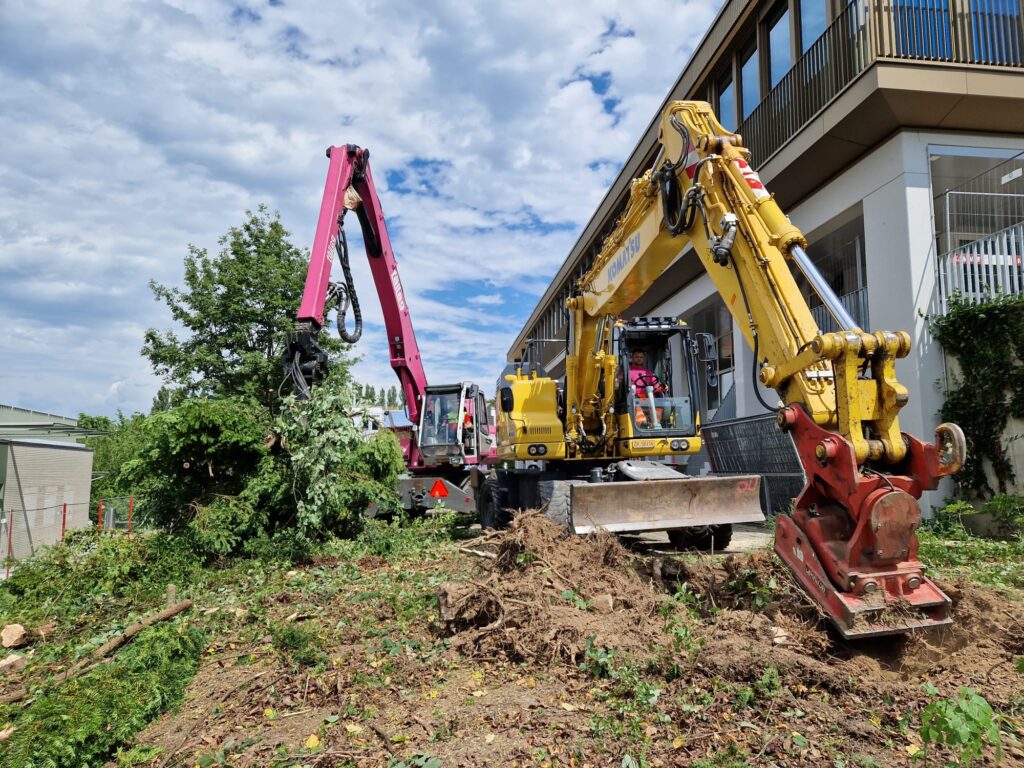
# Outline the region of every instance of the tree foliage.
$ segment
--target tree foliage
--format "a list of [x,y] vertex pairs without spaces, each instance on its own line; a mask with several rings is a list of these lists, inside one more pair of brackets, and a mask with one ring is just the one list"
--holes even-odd
[[[948,313],[932,323],[934,333],[944,350],[958,361],[961,372],[947,391],[941,415],[944,420],[955,422],[964,430],[968,445],[968,459],[957,477],[958,483],[979,497],[989,498],[997,491],[1004,494],[1015,476],[1003,442],[1009,417],[1024,418],[1024,299],[1004,295],[984,304],[972,304],[957,296],[952,301]],[[990,465],[996,481],[996,489],[992,488],[985,470],[986,462]]]
[[366,440],[357,426],[362,406],[355,405],[354,391],[342,375],[330,375],[308,401],[289,400],[278,421],[285,447],[289,451],[296,492],[299,529],[306,535],[317,537],[326,532],[350,534],[359,529],[363,513],[370,504],[375,504],[385,512],[397,510],[397,498],[394,488],[398,475],[404,468],[402,452],[397,440],[391,432],[382,430]]
[[268,418],[255,401],[239,398],[201,399],[197,398],[144,419],[139,432],[139,449],[137,455],[120,468],[118,482],[145,497],[146,511],[152,521],[169,530],[179,529],[193,520],[205,506],[222,497],[235,497],[241,494],[268,454],[266,443]]
[[95,509],[100,499],[108,499],[132,493],[132,489],[123,487],[119,473],[120,468],[136,456],[140,439],[140,432],[144,418],[140,413],[128,417],[119,412],[116,418],[79,414],[78,427],[102,431],[103,435],[85,438],[84,443],[93,450],[93,476],[90,497],[90,509]]
[[[277,213],[271,214],[264,205],[255,212],[247,211],[245,221],[219,238],[220,252],[212,257],[206,249],[190,245],[184,261],[184,287],[170,287],[151,281],[150,286],[156,298],[167,305],[181,331],[148,329],[141,353],[149,359],[156,373],[186,396],[241,396],[254,398],[270,409],[274,405],[282,375],[280,360],[287,334],[294,324],[308,266],[308,255],[291,243]],[[318,341],[328,352],[338,352],[341,343],[325,332]],[[174,402],[164,393],[159,402],[159,409],[165,409]]]

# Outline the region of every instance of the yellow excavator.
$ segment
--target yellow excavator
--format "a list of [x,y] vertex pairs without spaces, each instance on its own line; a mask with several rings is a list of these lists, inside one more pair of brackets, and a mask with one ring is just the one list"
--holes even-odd
[[[965,456],[964,434],[955,424],[940,424],[931,443],[900,431],[898,415],[909,394],[895,377],[895,362],[911,351],[907,332],[861,330],[808,257],[806,237],[788,219],[752,169],[740,136],[723,129],[707,102],[672,102],[661,115],[659,153],[652,168],[632,182],[628,205],[588,272],[579,280],[566,303],[568,318],[564,380],[549,377],[530,343],[523,359],[507,367],[498,383],[498,468],[479,483],[478,508],[484,525],[501,526],[513,510],[538,506],[575,533],[666,530],[675,545],[722,549],[728,542],[732,523],[761,520],[758,477],[687,478],[659,459],[700,451],[701,437],[696,394],[699,375],[714,376],[715,342],[672,317],[619,318],[681,254],[699,258],[754,353],[752,376],[778,393],[777,415],[780,428],[791,434],[807,480],[791,514],[777,519],[775,550],[813,601],[847,638],[896,633],[949,623],[950,600],[925,574],[917,555],[920,495],[961,466]],[[840,331],[821,332],[798,286],[791,264],[800,272],[834,318]]]

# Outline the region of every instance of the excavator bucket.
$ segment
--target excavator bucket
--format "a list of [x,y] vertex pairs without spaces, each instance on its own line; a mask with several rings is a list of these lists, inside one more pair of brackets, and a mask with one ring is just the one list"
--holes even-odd
[[765,519],[760,506],[760,476],[700,477],[681,477],[675,472],[675,478],[598,483],[574,483],[571,488],[571,521],[576,534],[586,534],[602,530],[615,533],[657,531],[700,526],[761,522]]
[[789,567],[812,603],[816,604],[846,639],[858,639],[932,628],[950,624],[951,600],[929,578],[919,575],[917,586],[911,591],[901,590],[900,566],[909,567],[916,572],[921,563],[901,563],[889,574],[878,572],[872,573],[878,587],[869,594],[855,595],[835,588],[809,541],[789,516],[778,516],[776,523],[775,551]]

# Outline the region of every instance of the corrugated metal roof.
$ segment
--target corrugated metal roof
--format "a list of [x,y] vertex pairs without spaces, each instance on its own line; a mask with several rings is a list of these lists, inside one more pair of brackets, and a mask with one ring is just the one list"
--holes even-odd
[[73,450],[81,450],[92,451],[93,449],[79,443],[31,438],[9,437],[0,437],[0,444],[18,445],[22,445],[42,447],[49,447]]

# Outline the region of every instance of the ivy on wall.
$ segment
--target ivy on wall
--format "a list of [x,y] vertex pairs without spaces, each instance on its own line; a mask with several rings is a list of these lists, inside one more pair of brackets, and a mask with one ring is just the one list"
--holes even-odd
[[[959,296],[955,296],[946,315],[931,322],[933,333],[946,352],[958,361],[961,371],[950,383],[941,412],[942,420],[956,422],[963,430],[967,439],[968,459],[956,479],[963,490],[976,497],[989,498],[997,492],[1004,494],[1015,479],[1012,465],[1007,454],[1004,434],[1010,417],[1024,418],[1024,297],[1001,296],[984,304],[970,304]],[[993,489],[985,469],[987,462],[990,466],[998,488]]]

